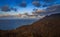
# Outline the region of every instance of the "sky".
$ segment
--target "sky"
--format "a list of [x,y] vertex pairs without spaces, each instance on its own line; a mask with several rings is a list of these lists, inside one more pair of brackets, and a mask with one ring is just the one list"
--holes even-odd
[[50,6],[58,4],[60,4],[60,0],[0,0],[0,14],[17,14],[22,13],[20,14],[28,12],[26,13],[32,13],[33,11],[33,9],[38,9],[42,10],[46,9]]

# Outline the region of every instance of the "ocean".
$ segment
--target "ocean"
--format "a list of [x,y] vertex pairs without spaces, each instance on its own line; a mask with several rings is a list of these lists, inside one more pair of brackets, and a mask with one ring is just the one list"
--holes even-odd
[[0,30],[11,30],[15,29],[24,25],[29,25],[37,21],[39,19],[0,19]]

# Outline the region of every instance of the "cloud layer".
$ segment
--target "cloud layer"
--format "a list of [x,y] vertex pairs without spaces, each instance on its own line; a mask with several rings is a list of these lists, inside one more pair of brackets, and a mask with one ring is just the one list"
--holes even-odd
[[54,2],[58,0],[42,0],[45,2],[49,3],[50,2]]
[[[21,10],[21,13],[26,11],[27,12],[32,12],[33,9],[38,7],[40,9],[48,8],[46,10],[47,13],[55,12],[53,11],[57,8],[53,8],[53,5],[60,4],[60,0],[0,0],[0,4],[1,8],[0,7],[1,10],[0,11],[2,11],[7,12],[13,10],[13,11],[17,11],[18,9],[19,13]],[[56,13],[58,11],[59,13],[59,9],[57,9]],[[42,11],[39,13],[43,14],[43,12]],[[6,6],[7,5],[9,6]],[[56,7],[56,6],[55,5],[55,7]],[[2,12],[0,12],[0,13],[1,13]],[[44,14],[45,14],[46,13],[44,13]],[[41,13],[41,12],[42,12],[42,13]]]
[[42,10],[35,10],[35,14],[44,15],[49,15],[57,13],[60,13],[60,5],[52,5],[54,6],[50,6],[46,9]]

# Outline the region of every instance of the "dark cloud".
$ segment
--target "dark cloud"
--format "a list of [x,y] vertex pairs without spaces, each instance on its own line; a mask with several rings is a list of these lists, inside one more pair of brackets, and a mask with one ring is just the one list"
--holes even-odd
[[34,12],[35,14],[44,15],[49,15],[57,13],[60,13],[60,5],[52,5],[54,6],[50,6],[46,9],[42,10],[35,10]]
[[56,5],[56,3],[52,2],[54,3],[44,3],[43,2],[42,7],[46,7],[54,5]]
[[6,12],[11,10],[8,5],[3,6],[1,7],[1,11],[5,11]]
[[45,4],[41,6],[46,7],[49,5]]
[[39,0],[31,0],[34,1],[41,1]]
[[34,8],[33,11],[37,11],[39,9]]
[[24,1],[20,3],[19,6],[22,7],[26,7],[27,5],[28,4]]
[[17,9],[15,8],[11,8],[11,10],[17,11]]
[[44,2],[48,2],[49,3],[50,2],[54,2],[58,0],[43,0]]
[[51,12],[55,11],[54,12],[58,11],[56,12],[60,11],[60,5],[52,5],[54,6],[50,6],[46,9],[49,11],[53,11]]
[[7,6],[9,5],[5,5],[1,7],[1,9],[0,7],[1,11],[7,12],[13,10],[13,11],[17,11],[17,9],[12,7]]
[[46,11],[44,10],[37,9],[33,9],[33,12],[32,13],[36,15],[42,15],[40,16],[44,15]]
[[[44,3],[43,7],[46,7],[51,6],[57,3],[55,2],[59,0],[43,0],[44,2],[42,3]],[[45,3],[46,3],[46,4],[45,5]]]
[[37,7],[40,7],[41,5],[39,1],[33,1],[32,4]]
[[47,8],[45,13],[49,15],[51,14],[60,13],[60,5],[52,5],[54,6],[50,6]]

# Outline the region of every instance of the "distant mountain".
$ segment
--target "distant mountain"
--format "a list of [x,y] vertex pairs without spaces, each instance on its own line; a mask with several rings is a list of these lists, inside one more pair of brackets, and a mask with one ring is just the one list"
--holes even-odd
[[60,37],[60,13],[56,14],[53,14],[49,16],[47,16],[40,20],[36,22],[31,25],[28,25],[20,27],[15,30],[5,30],[7,31],[0,30],[0,37]]

